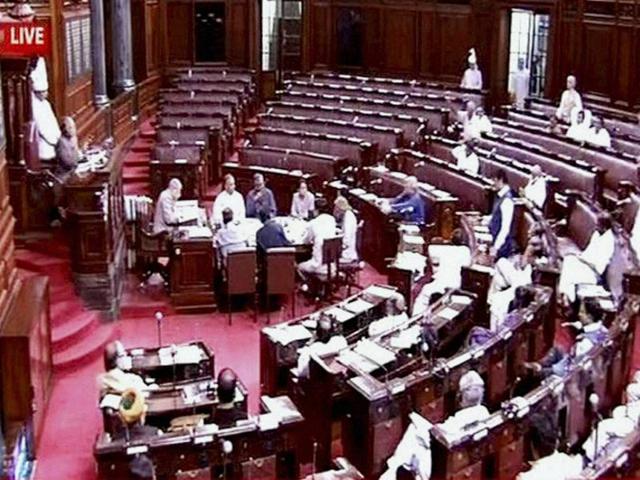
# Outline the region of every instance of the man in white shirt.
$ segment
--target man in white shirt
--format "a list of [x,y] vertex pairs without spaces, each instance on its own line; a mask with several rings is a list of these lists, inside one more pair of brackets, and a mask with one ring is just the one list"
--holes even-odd
[[483,83],[482,74],[478,67],[476,53],[474,48],[469,49],[468,62],[468,67],[465,71],[462,77],[460,85],[461,88],[481,90],[483,87]]
[[609,132],[606,130],[603,117],[598,115],[593,120],[593,126],[590,128],[586,137],[586,141],[591,144],[600,147],[611,148],[611,140]]
[[307,181],[301,180],[299,186],[298,191],[293,194],[290,215],[295,218],[308,219],[315,209],[315,197],[308,189]]
[[541,167],[536,163],[531,169],[529,181],[523,188],[522,196],[533,203],[537,208],[542,209],[545,203],[547,194],[547,182],[543,174]]
[[168,188],[163,191],[160,195],[155,206],[153,232],[158,233],[164,231],[169,231],[173,227],[179,225],[179,217],[177,209],[177,202],[181,196],[182,188],[182,183],[178,178],[172,178],[169,183]]
[[222,227],[217,230],[214,238],[219,256],[219,259],[223,262],[225,262],[227,257],[230,252],[244,248],[247,246],[247,239],[246,235],[239,226],[239,222],[235,221],[233,211],[229,208],[225,208],[222,213]]
[[38,136],[38,153],[40,161],[49,162],[54,162],[56,157],[56,147],[61,135],[59,124],[48,98],[48,81],[45,61],[44,58],[40,57],[30,75],[32,88],[32,113]]
[[468,140],[456,147],[452,150],[452,154],[456,161],[456,165],[460,168],[468,172],[475,174],[479,173],[479,160],[474,150],[474,146],[472,140]]
[[572,112],[576,109],[578,110],[582,110],[583,106],[580,94],[577,92],[576,87],[577,81],[575,76],[569,75],[567,78],[566,89],[562,94],[560,104],[556,111],[556,117],[560,120],[562,120],[569,124]]
[[322,253],[324,240],[335,236],[336,232],[336,220],[329,212],[329,205],[325,199],[321,198],[316,202],[316,210],[318,214],[315,218],[308,223],[307,230],[303,243],[312,243],[312,257],[308,260],[299,264],[298,269],[301,276],[305,278],[310,274],[326,274],[326,266],[322,263],[323,257]]
[[597,226],[585,250],[578,255],[567,255],[563,260],[558,286],[558,291],[565,302],[573,303],[576,298],[576,285],[581,284],[587,284],[596,285],[604,273],[612,258],[615,250],[615,238],[612,228],[610,217],[605,213],[598,216]]
[[424,285],[415,300],[412,311],[414,316],[424,313],[428,308],[431,302],[432,295],[439,293],[444,293],[448,289],[460,288],[461,282],[461,273],[462,267],[471,265],[471,252],[468,246],[464,244],[464,240],[462,232],[459,228],[453,231],[452,239],[452,243],[439,245],[433,244],[428,247],[428,254],[434,269],[432,281]]
[[529,95],[530,73],[526,67],[524,58],[518,58],[518,70],[511,75],[510,89],[509,90],[513,98],[514,105],[519,108],[524,108],[525,104],[525,100]]
[[571,125],[567,131],[566,136],[578,142],[586,142],[589,136],[591,120],[590,119],[590,114],[584,110],[580,110],[576,112],[574,121],[572,121]]
[[153,390],[159,387],[155,384],[147,384],[139,375],[123,371],[119,366],[118,361],[121,355],[122,345],[119,341],[107,343],[104,350],[104,355],[105,373],[99,375],[98,380],[102,395],[109,393],[121,393],[128,389],[133,388],[142,392],[149,390]]
[[430,431],[433,425],[423,417],[414,412],[409,415],[410,423],[394,453],[387,461],[387,469],[382,475],[379,480],[397,480],[397,471],[401,467],[412,475],[416,480],[427,480],[431,477],[432,469],[432,462],[430,444]]
[[484,393],[484,382],[478,373],[474,370],[470,370],[461,377],[459,381],[460,403],[461,409],[438,426],[444,433],[450,436],[456,436],[460,434],[463,429],[477,422],[481,422],[490,416],[488,409],[482,404]]
[[230,173],[224,176],[224,189],[219,193],[215,199],[213,206],[211,218],[211,223],[214,225],[220,225],[222,222],[222,211],[227,208],[231,209],[233,213],[233,218],[237,221],[241,221],[246,217],[245,212],[245,202],[243,197],[240,193],[236,191],[235,179]]
[[309,374],[309,363],[312,354],[319,355],[327,355],[333,353],[337,353],[348,345],[344,336],[340,335],[332,335],[332,329],[331,318],[322,314],[317,323],[316,332],[316,341],[298,350],[298,355],[297,366],[293,369],[293,373],[300,378],[308,378]]
[[357,250],[357,239],[358,221],[347,199],[339,194],[334,203],[334,216],[341,229],[343,238],[342,245],[343,246],[340,262],[346,264],[357,262],[359,258]]
[[492,133],[492,125],[491,121],[487,115],[486,115],[483,107],[477,107],[473,115],[470,119],[468,124],[464,132],[465,139],[476,138],[481,137],[483,133]]
[[489,231],[493,239],[490,254],[497,260],[503,257],[507,257],[512,253],[514,240],[512,234],[512,229],[514,210],[514,205],[513,196],[504,170],[498,169],[492,175],[492,177],[497,193],[488,223]]

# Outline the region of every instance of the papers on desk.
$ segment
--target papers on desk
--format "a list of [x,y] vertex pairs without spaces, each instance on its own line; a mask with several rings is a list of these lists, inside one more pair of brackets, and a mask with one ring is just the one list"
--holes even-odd
[[402,172],[393,171],[395,172],[391,172],[390,175],[391,176],[397,179],[403,179],[407,178],[407,174],[406,174]]
[[577,293],[578,297],[582,298],[593,297],[604,297],[608,298],[612,295],[605,289],[599,285],[579,284],[577,287]]
[[267,431],[277,429],[280,423],[281,417],[276,413],[268,413],[262,414],[258,417],[258,426],[260,431]]
[[363,339],[358,342],[353,349],[354,352],[362,356],[368,360],[378,365],[385,365],[394,361],[396,357],[394,353],[367,339]]
[[158,351],[159,360],[161,365],[165,365],[180,364],[192,364],[199,363],[204,358],[204,354],[198,345],[183,345],[181,346],[171,346],[160,348]]
[[352,195],[359,196],[365,195],[367,193],[364,189],[360,188],[354,188],[349,191]]
[[317,321],[318,320],[309,318],[302,321],[301,323],[304,327],[308,329],[315,330],[317,327]]
[[378,199],[378,196],[375,194],[371,192],[369,192],[362,195],[361,194],[361,198],[367,201],[374,202]]
[[476,232],[475,236],[477,241],[484,244],[489,244],[493,242],[493,238],[491,234],[489,233],[480,233]]
[[118,410],[120,405],[121,396],[119,395],[108,393],[102,399],[99,406],[101,409],[106,408],[110,408],[114,410]]
[[385,287],[377,285],[371,285],[363,291],[368,294],[385,300],[391,297],[395,293],[395,289]]
[[447,307],[442,310],[435,312],[435,316],[446,319],[447,320],[451,320],[455,318],[459,313],[458,311],[450,307]]
[[464,306],[471,304],[473,299],[469,297],[464,295],[451,295],[450,299],[452,304],[466,305]]
[[389,344],[392,348],[399,350],[412,348],[411,347],[420,341],[421,330],[419,325],[413,325],[412,327],[402,330],[398,334],[394,336],[390,339]]
[[285,326],[268,327],[264,329],[264,332],[273,340],[285,346],[296,341],[305,341],[311,339],[312,335],[310,331],[302,325],[283,325]]
[[396,257],[393,264],[394,267],[399,269],[421,273],[425,270],[427,259],[424,255],[418,253],[412,252],[400,252]]
[[261,400],[263,404],[269,412],[270,414],[274,414],[278,416],[280,420],[278,421],[284,421],[298,418],[300,417],[300,413],[288,396],[271,397],[262,395]]
[[343,323],[352,319],[354,315],[353,314],[359,312],[353,312],[349,309],[347,309],[347,305],[341,306],[345,308],[335,307],[331,307],[323,312],[327,315],[333,316],[338,323]]
[[203,238],[213,238],[213,233],[209,227],[187,226],[189,227],[180,227],[179,230],[186,233],[188,239],[192,239]]
[[176,211],[177,215],[181,222],[197,221],[200,217],[200,211],[197,200],[181,200],[176,203]]
[[[353,314],[359,314],[366,311],[370,310],[374,305],[368,301],[358,298],[342,305],[342,308]],[[354,317],[350,314],[350,318]]]
[[117,362],[118,367],[122,370],[125,371],[131,370],[132,366],[132,357],[127,355],[128,356],[124,356],[118,357]]

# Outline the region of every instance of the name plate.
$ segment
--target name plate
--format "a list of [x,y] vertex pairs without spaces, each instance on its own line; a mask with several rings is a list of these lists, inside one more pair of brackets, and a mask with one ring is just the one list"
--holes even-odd
[[404,391],[405,391],[406,387],[404,383],[398,383],[398,384],[391,386],[391,393],[394,395],[401,393]]
[[187,163],[187,159],[181,158],[180,159],[176,159],[175,158],[174,163],[181,164],[185,164]]
[[205,436],[200,436],[194,437],[194,445],[206,444],[212,442],[214,438],[213,435],[203,435]]
[[138,446],[128,447],[126,451],[127,456],[128,455],[134,455],[146,453],[148,452],[148,446],[146,445],[140,445]]
[[485,428],[475,433],[472,437],[472,438],[474,441],[478,441],[487,436],[488,434],[488,429]]

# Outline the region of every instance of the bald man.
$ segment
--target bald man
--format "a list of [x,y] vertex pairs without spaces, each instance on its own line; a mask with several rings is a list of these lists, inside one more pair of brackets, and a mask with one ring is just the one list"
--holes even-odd
[[171,227],[178,225],[179,219],[177,209],[177,203],[181,196],[182,188],[182,183],[178,178],[172,178],[169,183],[168,188],[161,193],[156,204],[154,215],[154,225],[153,229],[154,233],[169,231]]
[[277,210],[275,199],[272,191],[266,187],[264,176],[257,172],[254,176],[254,188],[246,195],[246,216],[250,218],[260,218],[260,212],[264,211],[270,218],[276,214]]
[[583,109],[583,106],[580,94],[576,90],[577,81],[575,76],[570,75],[567,77],[566,90],[562,93],[560,104],[556,112],[556,117],[560,120],[570,123],[571,119],[571,114],[576,108],[578,111]]

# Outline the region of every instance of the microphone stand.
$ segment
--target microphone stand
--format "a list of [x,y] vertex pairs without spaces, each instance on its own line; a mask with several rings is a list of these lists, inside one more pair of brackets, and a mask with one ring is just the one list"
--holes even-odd
[[162,346],[162,321],[164,317],[162,313],[162,312],[159,311],[155,313],[156,324],[157,328],[158,348],[160,349]]

